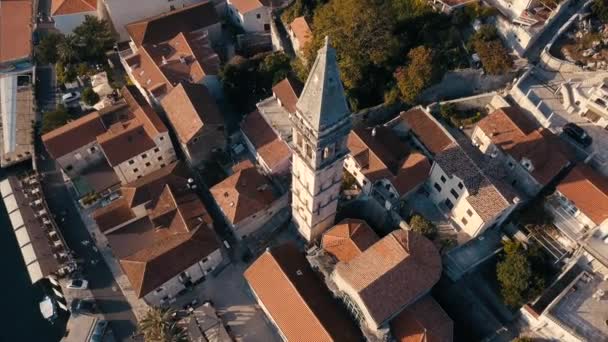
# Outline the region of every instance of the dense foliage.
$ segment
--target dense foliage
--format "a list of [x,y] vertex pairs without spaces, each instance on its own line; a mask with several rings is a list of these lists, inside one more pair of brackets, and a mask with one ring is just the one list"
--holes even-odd
[[72,117],[68,111],[63,105],[59,105],[56,110],[44,113],[42,117],[41,129],[41,133],[44,134],[49,132],[57,128],[62,126],[69,121]]
[[427,219],[421,215],[415,214],[410,220],[409,224],[412,230],[425,236],[430,239],[434,239],[437,235],[438,231],[437,227],[431,222]]
[[594,15],[601,21],[604,23],[608,23],[608,0],[594,0],[591,6],[591,10]]
[[272,86],[290,74],[291,67],[289,57],[281,52],[259,54],[248,59],[238,56],[234,58],[222,68],[221,76],[225,93],[230,102],[234,104],[239,112],[246,113],[255,109],[255,104],[259,101],[271,95],[272,91]]
[[421,46],[411,50],[408,54],[408,64],[404,67],[399,67],[396,72],[395,76],[400,93],[403,100],[408,103],[414,103],[423,90],[431,84],[435,77],[434,57],[434,53],[431,49]]
[[173,316],[175,311],[171,309],[150,308],[146,313],[142,320],[139,321],[138,326],[139,332],[144,335],[145,342],[184,342],[188,341],[187,335],[185,329],[177,325],[177,323]]
[[497,265],[497,278],[500,284],[502,297],[507,305],[516,308],[524,304],[533,299],[541,293],[545,286],[545,280],[543,276],[545,273],[544,257],[539,248],[535,245],[530,245],[526,249],[522,243],[515,241],[504,241],[504,257]]
[[96,104],[96,103],[100,101],[100,98],[98,94],[94,92],[92,88],[91,87],[87,87],[83,90],[82,95],[82,99],[84,103],[90,106],[92,106]]
[[488,25],[483,25],[481,29],[472,36],[469,43],[470,48],[477,53],[482,63],[484,70],[490,74],[495,75],[505,74],[511,70],[512,62],[507,50],[504,46],[498,35],[498,33],[495,27]]

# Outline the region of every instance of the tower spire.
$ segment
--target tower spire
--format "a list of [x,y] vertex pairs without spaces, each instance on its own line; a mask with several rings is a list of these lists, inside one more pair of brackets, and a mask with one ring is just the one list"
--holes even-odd
[[327,127],[336,123],[351,114],[346,101],[343,87],[340,78],[335,48],[331,47],[329,36],[326,36],[323,45],[318,51],[316,58],[301,95],[296,105],[297,109],[312,129],[322,131]]

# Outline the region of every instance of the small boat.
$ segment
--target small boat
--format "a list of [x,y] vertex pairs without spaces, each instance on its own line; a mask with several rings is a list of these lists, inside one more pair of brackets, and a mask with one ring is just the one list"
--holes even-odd
[[43,299],[39,304],[40,311],[43,317],[50,322],[53,323],[58,317],[56,302],[51,297],[47,295]]

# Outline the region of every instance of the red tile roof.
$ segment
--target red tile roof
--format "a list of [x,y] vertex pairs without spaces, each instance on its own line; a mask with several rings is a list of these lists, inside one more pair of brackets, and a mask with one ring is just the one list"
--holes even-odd
[[446,314],[438,303],[429,295],[428,295],[409,306],[393,319],[390,322],[391,331],[397,342],[453,342],[453,322],[450,317]]
[[532,162],[534,169],[530,174],[542,185],[546,185],[553,179],[566,167],[570,164],[570,152],[564,144],[551,132],[529,118],[517,107],[505,107],[497,110],[479,121],[477,126],[491,139],[492,143],[500,148],[519,162],[525,157]]
[[264,6],[269,6],[268,1],[256,0],[230,0],[229,2],[236,8],[239,13],[244,14],[257,9]]
[[50,156],[54,159],[59,158],[71,152],[96,140],[97,135],[104,133],[106,129],[102,121],[98,112],[93,112],[70,122],[54,130],[43,135],[42,140]]
[[273,169],[291,157],[291,151],[287,144],[281,139],[261,115],[257,110],[256,110],[245,117],[241,124],[241,129],[244,134],[251,143],[266,165],[271,169]]
[[434,119],[431,114],[418,107],[416,107],[400,114],[401,119],[406,123],[414,134],[431,153],[435,154],[441,151],[453,143],[453,140],[441,125],[441,124]]
[[344,219],[333,227],[323,234],[321,245],[324,250],[340,261],[345,262],[349,262],[372,245],[379,239],[373,230],[369,227],[365,221],[356,219]]
[[391,128],[380,126],[375,128],[355,128],[349,135],[347,144],[351,154],[360,167],[362,172],[369,181],[374,182],[383,179],[389,180],[402,197],[417,186],[426,181],[430,172],[431,164],[425,156],[418,152],[412,152],[408,146],[400,140]]
[[409,231],[398,229],[381,239],[349,262],[339,262],[336,266],[334,272],[357,293],[375,322],[380,325],[399,312],[405,307],[430,290],[440,278],[442,267],[441,259],[437,250],[431,241],[419,234]]
[[136,46],[140,46],[146,44],[157,44],[171,39],[180,33],[187,33],[200,30],[215,24],[219,23],[219,18],[212,1],[205,1],[196,4],[161,14],[157,16],[128,24],[126,28]]
[[331,295],[311,268],[304,256],[293,243],[286,243],[266,251],[246,270],[244,276],[262,306],[285,338],[290,341],[313,341],[317,342],[334,341],[358,341],[362,340],[360,333],[345,311]]
[[587,165],[576,165],[569,173],[557,186],[557,190],[572,202],[583,213],[596,224],[600,225],[608,219],[608,178],[602,175]]
[[289,27],[293,32],[295,36],[299,43],[300,49],[304,49],[306,45],[310,43],[313,37],[312,32],[304,16],[296,17],[289,26]]
[[64,15],[77,14],[85,12],[93,12],[97,11],[97,0],[52,0],[51,7],[51,16]]
[[[188,170],[181,164],[176,163],[152,173],[132,183],[123,186],[121,190],[123,197],[106,207],[95,211],[93,217],[107,237],[112,248],[138,297],[142,297],[219,248],[219,243],[211,227],[212,221],[204,206],[198,196],[187,188]],[[137,217],[133,208],[147,202],[145,216]],[[118,229],[114,228],[123,223],[128,223]]]
[[213,186],[210,190],[215,200],[231,224],[237,224],[246,218],[271,206],[274,201],[279,197],[274,193],[272,185],[266,177],[258,173],[257,168],[250,166],[245,168],[239,169],[235,173],[219,183]]
[[204,85],[189,83],[181,83],[171,91],[161,102],[169,120],[171,123],[180,142],[187,143],[202,130],[204,126],[223,126],[224,123],[222,115],[214,99]]
[[33,10],[32,1],[28,0],[2,0],[0,3],[0,63],[26,58],[32,56],[32,41],[33,21],[32,14]]
[[272,90],[274,95],[280,102],[283,107],[290,113],[295,113],[296,109],[296,104],[304,86],[298,80],[288,77],[273,86]]

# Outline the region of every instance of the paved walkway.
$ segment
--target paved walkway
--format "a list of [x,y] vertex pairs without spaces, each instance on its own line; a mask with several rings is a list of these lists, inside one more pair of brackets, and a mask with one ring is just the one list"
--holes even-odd
[[107,239],[104,234],[100,231],[93,219],[91,217],[92,212],[97,208],[93,207],[87,209],[80,209],[79,213],[97,248],[107,264],[123,294],[131,306],[133,312],[139,321],[142,319],[150,307],[141,299],[136,295],[127,277],[122,271],[118,262],[112,253]]

